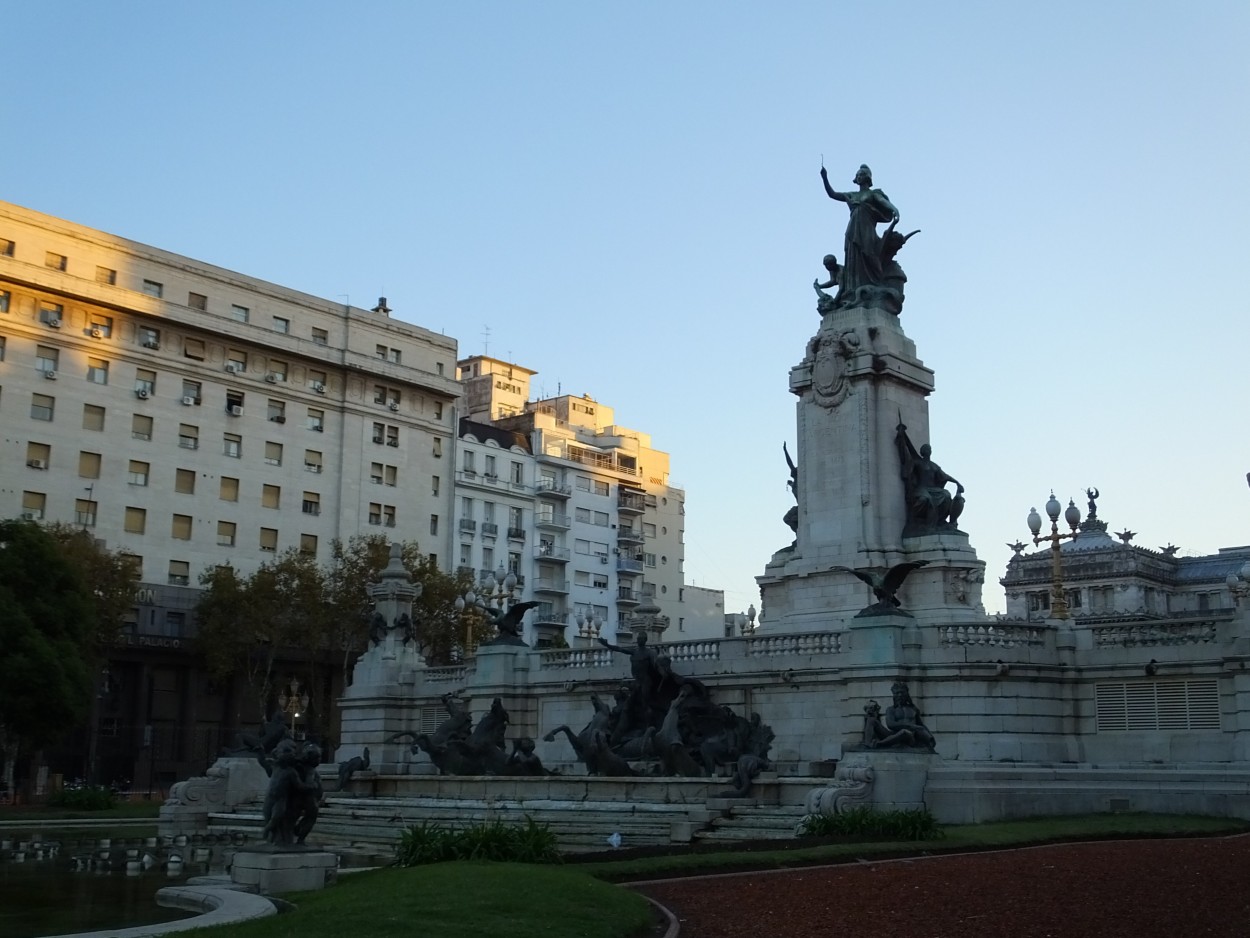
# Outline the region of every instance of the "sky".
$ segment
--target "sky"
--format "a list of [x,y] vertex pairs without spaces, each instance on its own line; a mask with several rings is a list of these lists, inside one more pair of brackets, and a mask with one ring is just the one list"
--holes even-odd
[[839,189],[865,161],[916,236],[899,256],[909,278],[902,326],[937,379],[929,404],[933,457],[967,488],[962,526],[987,567],[985,602],[990,613],[1004,608],[999,580],[1031,506],[1100,489],[1099,516],[1146,548],[1177,544],[1182,556],[1250,543],[1250,440],[1246,388],[1250,295],[1242,281],[1250,235],[1250,5],[1241,0],[1010,3],[670,2],[375,2],[47,3],[6,8],[6,67],[0,197],[18,204],[316,295],[368,308],[386,294],[395,317],[457,338],[461,356],[485,353],[535,369],[535,394],[588,393],[671,456],[671,483],[687,489],[686,583],[725,590],[727,612],[760,602],[754,580],[775,550],[791,542],[783,442],[795,443],[795,402],[787,378],[819,324],[811,286],[825,253],[841,254],[847,209],[823,196],[818,173],[822,158]]

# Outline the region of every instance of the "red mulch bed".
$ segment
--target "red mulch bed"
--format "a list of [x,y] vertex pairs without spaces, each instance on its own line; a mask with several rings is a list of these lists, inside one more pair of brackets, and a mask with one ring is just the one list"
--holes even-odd
[[1250,936],[1250,834],[1216,838],[1141,840],[1055,845],[998,852],[940,856],[763,873],[749,873],[652,883],[637,888],[667,906],[681,921],[681,938],[813,938],[840,934],[868,938],[1181,938]]

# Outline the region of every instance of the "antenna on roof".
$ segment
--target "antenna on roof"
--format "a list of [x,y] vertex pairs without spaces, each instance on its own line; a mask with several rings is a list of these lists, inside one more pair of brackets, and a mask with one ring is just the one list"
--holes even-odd
[[483,355],[489,357],[489,343],[491,330],[489,326],[485,324],[483,333],[482,333],[484,341],[484,348]]

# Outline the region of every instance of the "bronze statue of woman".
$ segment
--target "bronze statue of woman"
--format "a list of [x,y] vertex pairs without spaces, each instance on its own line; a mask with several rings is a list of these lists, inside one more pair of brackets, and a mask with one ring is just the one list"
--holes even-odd
[[843,192],[835,191],[830,184],[825,167],[821,167],[820,175],[828,198],[847,203],[850,213],[845,236],[845,257],[839,273],[839,291],[834,300],[838,306],[850,300],[857,288],[868,285],[881,286],[884,282],[882,259],[882,243],[876,229],[878,223],[897,221],[899,217],[898,211],[881,190],[872,188],[872,174],[868,165],[861,165],[853,180],[858,190]]

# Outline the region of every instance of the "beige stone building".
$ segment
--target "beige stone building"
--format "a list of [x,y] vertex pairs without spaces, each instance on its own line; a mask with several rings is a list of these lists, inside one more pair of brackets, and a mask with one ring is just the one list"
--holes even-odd
[[458,398],[456,340],[391,318],[383,300],[372,310],[352,308],[0,201],[0,508],[0,516],[82,524],[107,545],[138,557],[142,581],[126,640],[130,647],[173,655],[163,663],[118,663],[111,680],[133,705],[105,714],[104,731],[135,740],[148,725],[169,724],[161,759],[175,775],[218,741],[209,732],[227,708],[177,654],[190,635],[198,576],[209,567],[227,563],[245,573],[292,546],[326,560],[332,540],[375,531],[397,540],[416,540],[447,569],[454,565],[451,514]]

